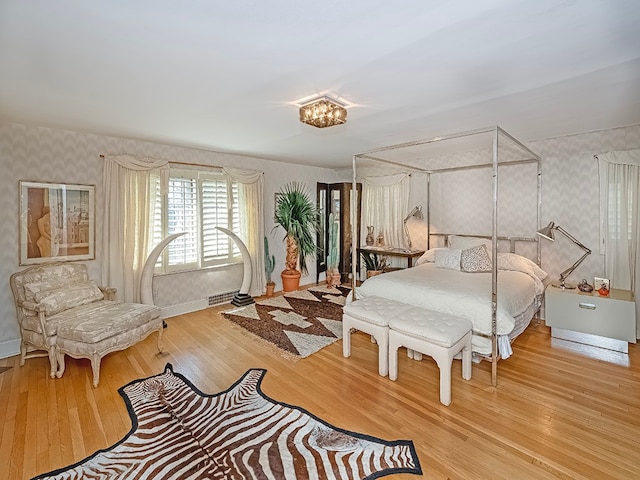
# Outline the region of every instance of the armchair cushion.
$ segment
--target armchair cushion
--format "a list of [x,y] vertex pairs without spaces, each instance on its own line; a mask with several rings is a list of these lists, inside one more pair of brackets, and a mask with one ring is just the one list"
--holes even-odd
[[[133,332],[136,328],[151,322],[155,318],[159,318],[160,309],[153,305],[130,303],[120,303],[104,300],[75,308],[50,317],[47,322],[57,322],[57,337],[84,343],[97,343],[113,336],[124,335],[129,331]],[[63,317],[65,321],[58,321],[58,317]]]
[[35,301],[44,307],[46,316],[51,316],[66,310],[100,300],[104,299],[104,294],[93,281],[82,283],[51,290],[41,291],[35,294]]

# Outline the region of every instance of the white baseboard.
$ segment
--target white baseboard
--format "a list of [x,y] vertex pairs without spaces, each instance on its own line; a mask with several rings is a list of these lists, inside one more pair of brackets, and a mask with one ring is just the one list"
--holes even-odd
[[167,318],[196,311],[202,310],[208,307],[207,301],[204,299],[200,300],[197,300],[190,302],[170,306],[161,308],[161,318]]
[[14,339],[0,342],[0,359],[18,355],[20,354],[20,339]]

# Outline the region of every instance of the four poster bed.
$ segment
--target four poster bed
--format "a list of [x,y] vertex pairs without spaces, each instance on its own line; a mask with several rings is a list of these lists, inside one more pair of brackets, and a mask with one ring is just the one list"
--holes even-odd
[[[541,188],[541,158],[527,147],[497,126],[438,138],[390,146],[354,155],[353,160],[353,188],[356,188],[359,161],[364,171],[372,165],[387,165],[396,172],[404,168],[426,175],[426,199],[427,252],[420,258],[416,267],[389,272],[366,280],[362,285],[356,287],[357,248],[352,248],[352,271],[353,287],[351,301],[373,295],[469,319],[473,325],[473,350],[476,357],[492,362],[492,385],[497,385],[497,363],[499,358],[506,358],[511,355],[510,342],[526,328],[539,310],[543,297],[545,272],[540,269],[540,244],[534,233],[540,226]],[[458,232],[454,235],[431,232],[431,177],[445,172],[449,173],[491,168],[492,190],[491,200],[492,204],[490,235],[474,232]],[[502,167],[527,164],[535,165],[536,196],[535,223],[521,236],[498,236],[498,229],[498,174]],[[426,155],[432,155],[424,148],[452,141],[466,150],[473,149],[476,136],[490,139],[490,148],[480,147],[472,162],[464,165],[425,165],[426,158],[417,153],[422,148]],[[517,253],[517,244],[535,245],[535,262]],[[352,238],[359,238],[355,228],[356,222],[352,222]],[[491,155],[491,161],[478,161],[483,156]],[[438,247],[431,247],[438,239]],[[442,147],[432,151],[443,152]],[[462,155],[466,160],[470,155]]]

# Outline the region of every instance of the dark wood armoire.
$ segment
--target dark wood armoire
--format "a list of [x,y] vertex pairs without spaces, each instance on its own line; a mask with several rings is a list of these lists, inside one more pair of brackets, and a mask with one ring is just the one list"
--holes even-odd
[[[329,238],[328,224],[330,212],[339,218],[339,227],[338,240],[340,257],[339,268],[342,283],[349,283],[352,271],[351,251],[352,241],[352,232],[351,219],[352,215],[357,216],[357,234],[355,248],[359,247],[360,218],[362,190],[362,186],[359,182],[356,186],[357,195],[356,204],[352,203],[352,183],[348,182],[341,183],[317,183],[317,205],[320,216],[320,223],[317,233],[318,252],[317,257],[317,275],[316,282],[318,282],[321,273],[327,271],[327,258]],[[355,212],[351,212],[356,206]]]

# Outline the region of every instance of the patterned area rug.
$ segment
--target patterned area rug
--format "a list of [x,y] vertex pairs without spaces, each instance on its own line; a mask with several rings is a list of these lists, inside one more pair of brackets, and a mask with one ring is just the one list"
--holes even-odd
[[224,317],[230,320],[269,343],[276,346],[292,358],[304,358],[333,343],[342,337],[342,308],[351,289],[346,287],[329,287],[321,285],[262,300],[254,304],[222,312]]
[[312,479],[372,479],[395,473],[409,473],[421,475],[422,471],[412,442],[407,440],[386,441],[334,427],[301,408],[277,402],[265,396],[259,387],[266,371],[261,369],[251,369],[226,391],[211,395],[203,394],[168,363],[162,374],[129,383],[119,390],[127,405],[133,426],[129,434],[112,448],[99,451],[77,464],[34,478],[41,479],[69,479],[92,478],[127,479]]

